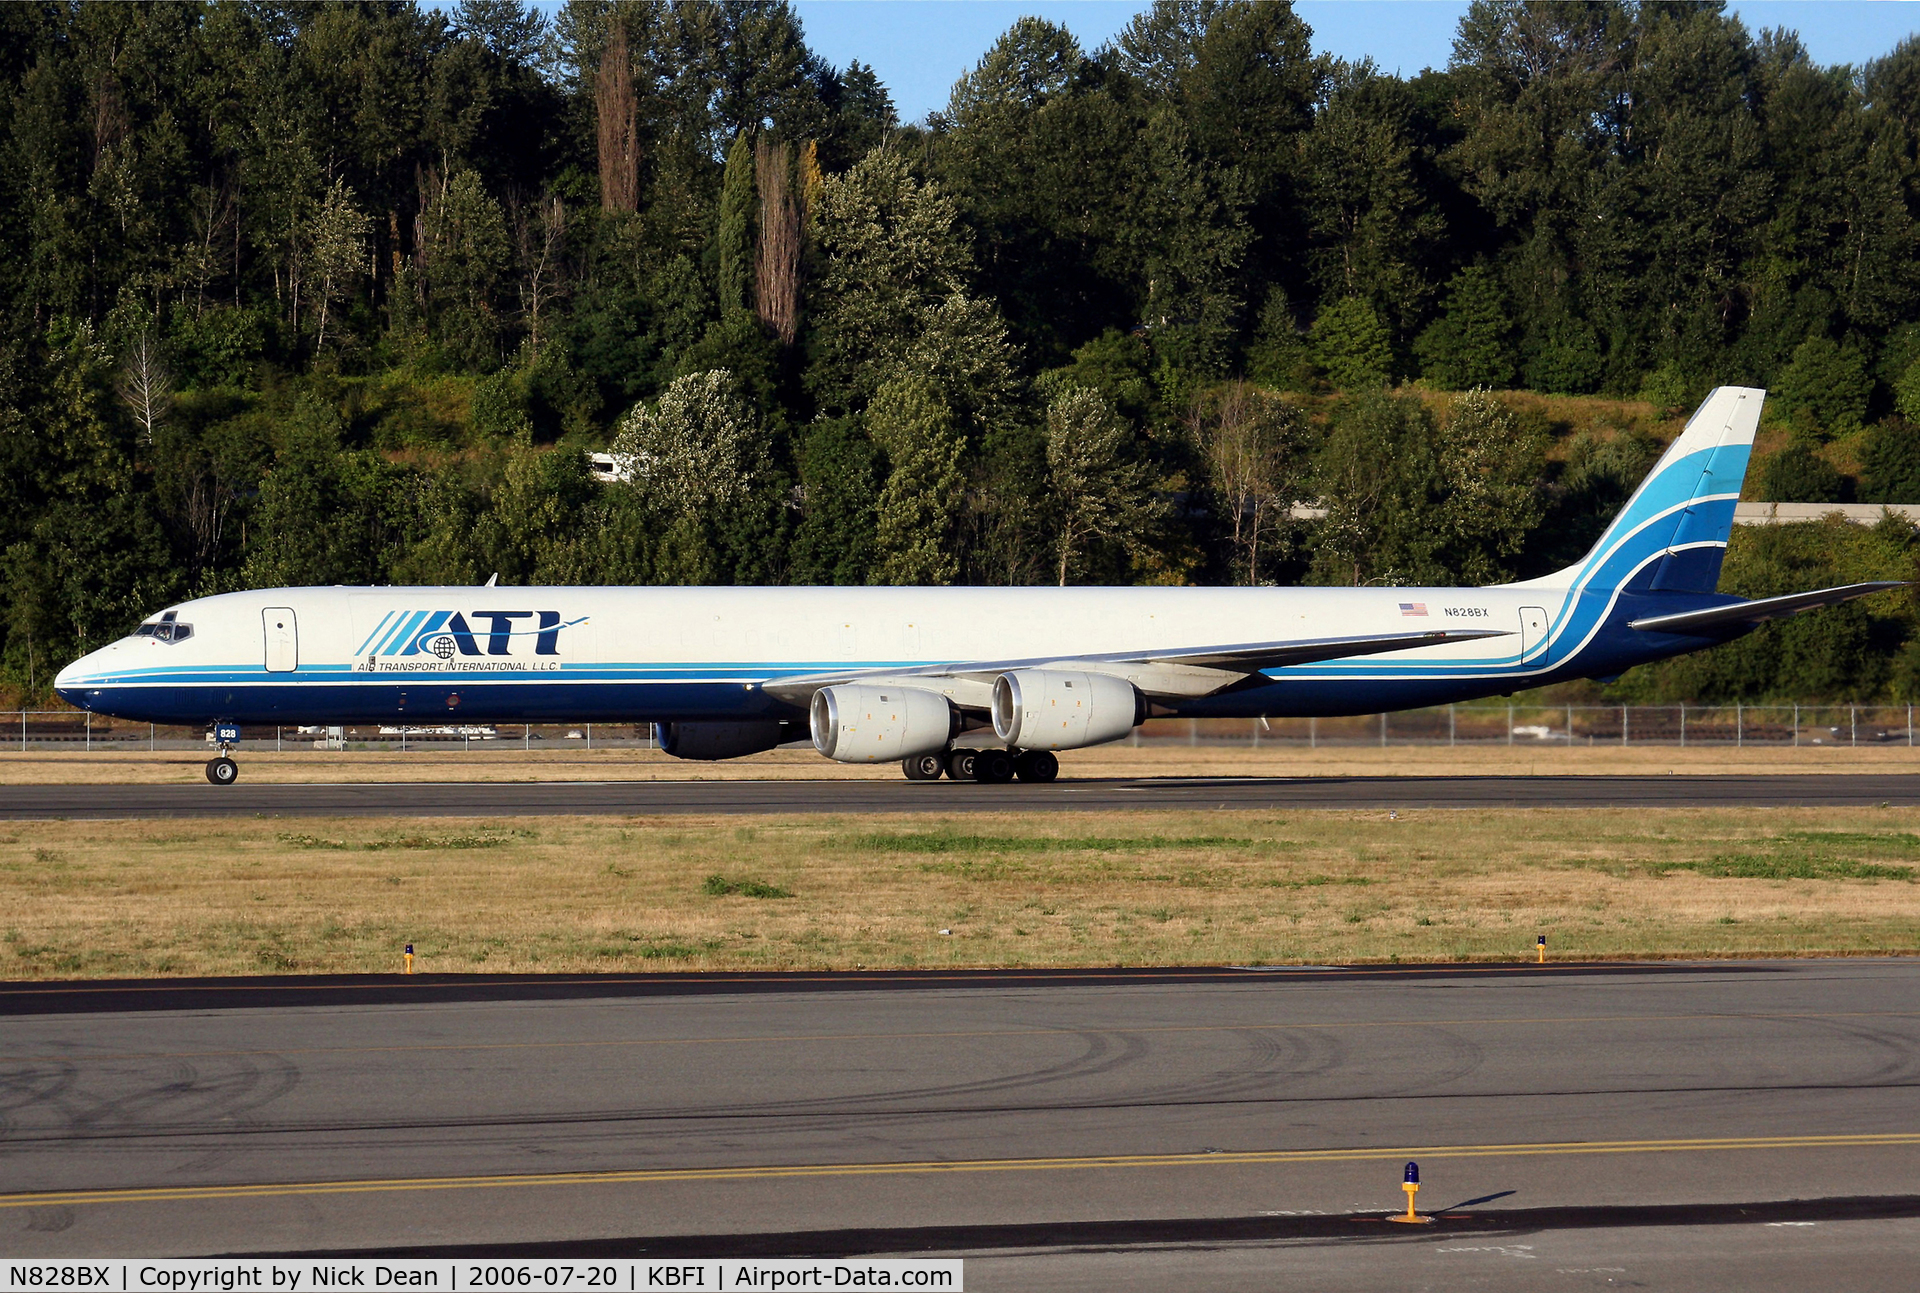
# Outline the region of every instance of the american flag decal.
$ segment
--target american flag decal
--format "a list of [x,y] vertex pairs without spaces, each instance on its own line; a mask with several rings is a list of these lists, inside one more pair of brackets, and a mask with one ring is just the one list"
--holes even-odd
[[1415,616],[1424,617],[1428,615],[1426,604],[1421,602],[1413,603],[1400,603],[1399,607],[1403,616]]

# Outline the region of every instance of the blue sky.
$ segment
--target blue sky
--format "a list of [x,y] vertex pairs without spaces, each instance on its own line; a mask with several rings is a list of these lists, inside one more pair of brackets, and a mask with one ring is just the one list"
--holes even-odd
[[[811,47],[838,67],[856,59],[873,66],[890,91],[903,120],[915,121],[945,104],[951,86],[1016,18],[1030,13],[1067,26],[1090,51],[1119,31],[1146,4],[1125,0],[795,0]],[[1410,75],[1447,62],[1456,21],[1467,6],[1464,0],[1301,0],[1295,8],[1314,31],[1314,48],[1353,60],[1368,55],[1384,70]],[[1778,26],[1797,30],[1813,58],[1822,64],[1861,63],[1883,54],[1920,27],[1920,4],[1886,0],[1736,0],[1731,6],[1752,30]]]

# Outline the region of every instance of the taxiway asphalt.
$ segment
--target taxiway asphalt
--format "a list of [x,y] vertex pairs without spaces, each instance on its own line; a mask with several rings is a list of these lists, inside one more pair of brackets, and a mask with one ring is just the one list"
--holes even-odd
[[368,783],[192,785],[0,785],[0,819],[330,816],[448,816],[725,814],[1070,811],[1234,808],[1349,809],[1576,807],[1636,808],[1758,806],[1920,806],[1920,774],[1785,774],[1767,775],[1379,777],[1083,779],[1045,785],[886,781],[744,781]]
[[[973,1289],[1242,1288],[1416,1285],[1756,1287],[1799,1270],[1834,1288],[1898,1287],[1920,1229],[1920,959],[1779,962],[1122,971],[218,981],[0,986],[0,1251],[17,1256],[287,1252],[494,1253],[535,1256],[960,1252]],[[1418,1233],[1386,1223],[1407,1158],[1422,1164],[1421,1208],[1443,1219]]]

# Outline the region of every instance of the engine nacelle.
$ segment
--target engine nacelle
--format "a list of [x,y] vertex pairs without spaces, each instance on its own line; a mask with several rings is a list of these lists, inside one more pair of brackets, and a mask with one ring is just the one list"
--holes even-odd
[[848,684],[819,689],[814,695],[810,709],[811,734],[816,749],[828,758],[843,762],[883,762],[942,750],[959,729],[961,717],[944,696],[924,689],[886,685]]
[[1104,674],[1047,670],[1014,670],[998,676],[992,692],[992,715],[995,734],[1012,748],[1050,750],[1078,748],[1116,740],[1127,735],[1145,716],[1144,700],[1130,682]]
[[661,751],[675,758],[699,761],[713,761],[735,758],[770,750],[789,739],[788,725],[775,720],[742,720],[744,721],[678,722],[658,723],[654,725],[655,736]]

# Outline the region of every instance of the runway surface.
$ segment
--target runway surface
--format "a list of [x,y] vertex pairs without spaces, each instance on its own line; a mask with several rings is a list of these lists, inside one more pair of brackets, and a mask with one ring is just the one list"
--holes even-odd
[[1920,805],[1920,774],[1663,776],[1192,778],[1076,780],[1044,785],[887,781],[803,781],[246,784],[230,785],[0,785],[0,819],[166,818],[192,816],[450,816],[682,814],[1070,811],[1233,808],[1354,809],[1561,807],[1855,806]]
[[[1631,965],[591,977],[286,980],[0,986],[0,1248],[12,1256],[477,1251],[531,1256],[963,1253],[973,1289],[1508,1286],[1901,1287],[1920,1231],[1920,960]],[[1404,1160],[1420,1161],[1431,1229],[1390,1227]]]

